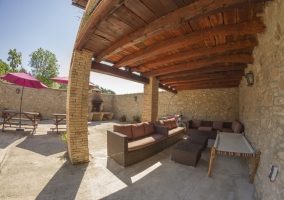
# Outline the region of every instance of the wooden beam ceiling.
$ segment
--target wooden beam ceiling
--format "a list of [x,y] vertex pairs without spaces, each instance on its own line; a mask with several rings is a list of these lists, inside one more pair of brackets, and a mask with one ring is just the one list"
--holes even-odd
[[266,0],[249,0],[251,1],[243,0],[220,0],[216,1],[212,0],[199,0],[172,12],[167,15],[160,18],[139,29],[135,32],[126,36],[109,47],[98,55],[96,59],[99,62],[106,59],[115,54],[127,48],[135,45],[148,39],[158,35],[177,28],[186,21],[193,20],[218,13],[230,9],[235,8],[239,6],[247,4],[249,5],[256,2],[262,2]]
[[138,67],[134,67],[129,70],[134,71],[140,71],[144,72],[150,70],[154,67],[156,68],[158,66],[188,59],[196,58],[202,56],[204,56],[212,54],[229,52],[234,50],[245,49],[243,48],[253,47],[258,45],[258,42],[254,39],[250,39],[248,40],[239,41],[235,42],[231,42],[227,44],[223,44],[211,47],[207,47],[196,49],[191,50],[177,54],[176,54],[151,61],[145,64]]
[[162,75],[158,76],[158,79],[161,81],[172,78],[176,78],[193,75],[200,75],[210,73],[216,73],[233,71],[244,70],[247,66],[244,62],[243,64],[229,65],[215,66],[217,65],[207,66],[206,68],[202,68],[202,70],[198,69],[192,70],[184,71],[181,73],[179,72]]
[[199,42],[215,36],[215,35],[222,36],[227,36],[237,34],[242,35],[259,33],[264,31],[265,27],[262,21],[258,20],[256,20],[249,22],[245,22],[240,24],[224,25],[215,27],[208,29],[203,29],[199,31],[194,32],[169,39],[163,42],[158,43],[125,57],[114,65],[117,69],[123,66],[127,66],[132,63],[133,63],[164,53],[169,52],[169,51]]
[[199,60],[194,62],[184,63],[186,64],[175,65],[158,69],[143,73],[143,76],[149,77],[150,76],[156,76],[173,73],[174,72],[179,72],[196,69],[200,69],[209,65],[211,65],[221,63],[252,63],[254,58],[250,55],[242,54],[234,54],[232,55],[227,55],[205,59]]

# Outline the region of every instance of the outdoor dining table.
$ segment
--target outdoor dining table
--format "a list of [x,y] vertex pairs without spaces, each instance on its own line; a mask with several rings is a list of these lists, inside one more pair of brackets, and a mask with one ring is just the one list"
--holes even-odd
[[58,126],[61,125],[66,125],[66,114],[53,113],[55,114],[53,114],[54,118],[54,122],[55,128],[57,131],[57,135],[58,133],[58,128],[59,130]]
[[22,111],[22,112],[15,110],[2,110],[2,113],[4,117],[2,127],[2,132],[4,132],[5,126],[5,124],[9,124],[10,126],[13,125],[33,126],[33,132],[34,134],[38,124],[37,116],[40,114],[37,112],[28,112]]

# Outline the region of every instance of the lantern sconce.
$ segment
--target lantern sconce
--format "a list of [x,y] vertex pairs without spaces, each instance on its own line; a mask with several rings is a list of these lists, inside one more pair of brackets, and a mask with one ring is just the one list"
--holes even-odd
[[252,71],[250,71],[250,72],[245,74],[245,77],[247,80],[248,85],[247,86],[251,87],[254,83],[254,75]]
[[137,101],[137,96],[134,96],[134,101]]

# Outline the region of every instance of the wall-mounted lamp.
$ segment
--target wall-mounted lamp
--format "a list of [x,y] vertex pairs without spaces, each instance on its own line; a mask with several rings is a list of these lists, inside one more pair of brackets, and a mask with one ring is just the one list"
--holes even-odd
[[137,101],[137,96],[134,96],[134,101]]
[[247,86],[251,87],[253,85],[254,81],[254,75],[252,71],[250,71],[250,72],[245,74],[245,77],[247,80],[248,85]]

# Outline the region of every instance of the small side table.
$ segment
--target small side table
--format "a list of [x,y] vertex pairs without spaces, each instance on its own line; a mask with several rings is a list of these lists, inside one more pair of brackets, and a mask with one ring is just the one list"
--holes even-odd
[[186,142],[189,142],[190,143],[202,145],[202,149],[203,151],[207,148],[208,142],[208,136],[195,135],[191,135],[187,138]]
[[174,147],[172,151],[171,160],[182,164],[195,167],[201,156],[202,146],[203,145],[194,144],[187,142],[180,142]]

